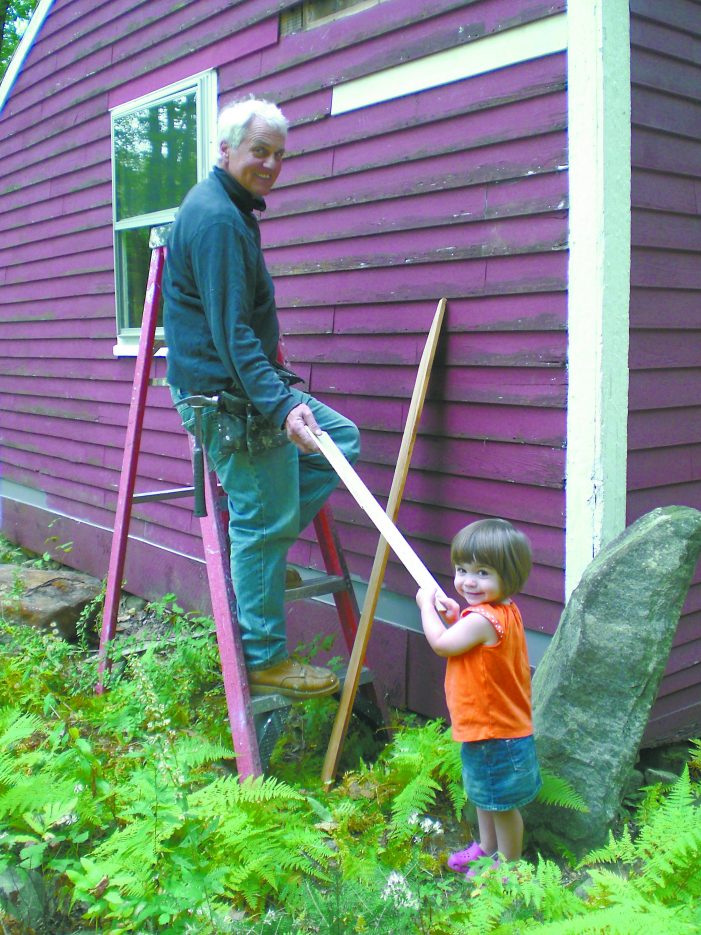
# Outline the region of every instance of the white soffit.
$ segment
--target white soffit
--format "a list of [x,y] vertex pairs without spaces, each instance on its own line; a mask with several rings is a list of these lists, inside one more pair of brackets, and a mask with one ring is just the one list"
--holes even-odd
[[567,48],[567,17],[564,12],[550,17],[467,42],[456,47],[396,66],[335,86],[333,90],[331,114],[338,115],[367,106],[425,90],[525,61],[562,51]]
[[48,14],[53,4],[53,0],[40,0],[17,47],[0,84],[0,111],[2,111],[7,98],[25,59],[30,50],[35,38]]

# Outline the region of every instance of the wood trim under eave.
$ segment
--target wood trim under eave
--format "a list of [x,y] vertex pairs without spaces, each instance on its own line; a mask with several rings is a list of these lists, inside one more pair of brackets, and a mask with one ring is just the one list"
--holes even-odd
[[37,35],[53,4],[53,0],[40,0],[17,47],[0,84],[0,114],[3,108],[16,79]]
[[630,262],[630,181],[631,177],[630,70],[630,26],[628,0],[571,0],[568,9],[568,91],[570,226],[568,309],[568,367],[569,371],[566,476],[566,599],[576,587],[585,568],[600,549],[625,528],[626,500]]

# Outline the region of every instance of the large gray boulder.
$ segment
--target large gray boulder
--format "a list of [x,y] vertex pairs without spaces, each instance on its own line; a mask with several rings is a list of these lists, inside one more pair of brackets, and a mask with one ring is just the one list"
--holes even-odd
[[536,671],[533,682],[534,727],[541,766],[567,780],[588,804],[589,813],[577,813],[534,803],[528,808],[528,824],[536,843],[558,839],[578,856],[604,843],[619,808],[665,668],[683,604],[701,549],[701,512],[688,507],[674,506],[654,510],[634,523],[594,558],[568,602],[555,635]]

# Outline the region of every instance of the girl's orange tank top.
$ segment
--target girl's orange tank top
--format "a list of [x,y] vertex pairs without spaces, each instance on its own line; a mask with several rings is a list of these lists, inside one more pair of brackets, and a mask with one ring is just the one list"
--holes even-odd
[[525,737],[533,733],[532,718],[530,669],[523,622],[516,604],[511,601],[503,604],[480,604],[465,610],[462,616],[475,612],[489,620],[500,639],[493,647],[481,644],[463,654],[448,658],[445,681],[446,699],[451,718],[452,736],[456,741],[475,741],[488,739]]

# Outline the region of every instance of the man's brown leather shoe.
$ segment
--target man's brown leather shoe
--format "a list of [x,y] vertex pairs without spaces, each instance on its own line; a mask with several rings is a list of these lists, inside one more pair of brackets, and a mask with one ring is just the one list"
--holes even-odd
[[261,670],[248,671],[248,678],[251,695],[279,693],[287,697],[300,698],[323,696],[336,692],[339,687],[339,681],[336,675],[328,669],[301,663],[293,659],[287,659],[277,665]]

